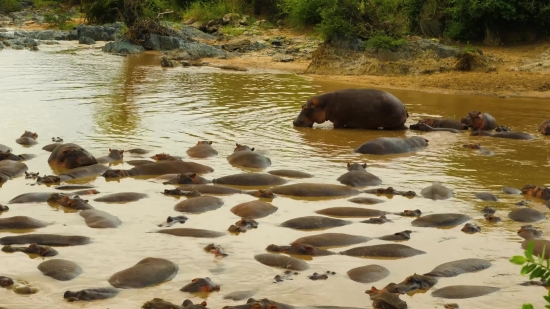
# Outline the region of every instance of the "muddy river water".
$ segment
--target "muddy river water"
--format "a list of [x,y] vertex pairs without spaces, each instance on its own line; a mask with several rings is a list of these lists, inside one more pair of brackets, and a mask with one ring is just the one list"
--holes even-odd
[[[398,260],[365,259],[339,255],[316,257],[307,261],[311,268],[285,282],[273,283],[273,278],[284,270],[264,266],[253,259],[270,244],[288,244],[298,238],[324,231],[299,231],[277,226],[283,221],[301,216],[316,215],[313,211],[334,206],[360,206],[343,198],[323,200],[276,197],[271,203],[279,208],[274,214],[258,220],[259,228],[236,236],[231,234],[215,239],[189,238],[153,233],[167,216],[181,215],[172,209],[180,199],[160,194],[168,186],[149,180],[127,178],[108,182],[101,176],[90,181],[102,194],[132,191],[147,193],[149,198],[126,204],[109,204],[90,201],[91,206],[119,217],[124,222],[118,229],[94,229],[87,227],[80,215],[41,204],[13,204],[0,218],[27,215],[54,224],[34,232],[93,237],[93,243],[84,246],[60,247],[58,258],[75,261],[84,271],[75,280],[62,282],[43,275],[36,267],[44,258],[30,258],[24,253],[0,253],[0,274],[28,282],[41,291],[33,295],[19,295],[0,287],[0,307],[14,309],[39,307],[46,308],[140,308],[143,303],[156,297],[179,304],[187,298],[197,302],[205,297],[210,309],[238,303],[222,298],[233,291],[256,289],[255,299],[265,297],[293,305],[325,305],[371,308],[372,303],[365,291],[373,285],[380,288],[391,282],[399,282],[413,273],[423,274],[442,263],[464,258],[481,258],[491,260],[493,266],[486,270],[443,279],[428,292],[400,296],[412,308],[441,308],[450,301],[431,297],[432,290],[458,284],[497,286],[501,291],[485,296],[457,301],[461,308],[520,308],[522,303],[531,302],[537,307],[543,307],[544,288],[519,286],[528,279],[519,275],[519,267],[508,262],[511,256],[522,253],[516,232],[521,225],[507,218],[508,211],[525,196],[503,194],[499,189],[504,186],[520,188],[526,184],[549,185],[548,140],[536,132],[539,123],[550,115],[548,101],[531,99],[461,96],[389,90],[405,104],[410,114],[407,125],[427,116],[460,119],[473,109],[491,113],[499,123],[537,136],[533,141],[499,139],[441,132],[386,132],[351,130],[333,130],[330,123],[308,128],[293,128],[292,123],[306,99],[315,94],[355,86],[322,82],[282,72],[254,70],[235,72],[203,67],[163,69],[156,56],[122,57],[104,54],[98,48],[59,52],[71,47],[64,43],[54,46],[42,46],[39,52],[5,50],[0,52],[0,143],[13,147],[14,153],[33,153],[38,157],[26,162],[30,171],[51,174],[47,161],[49,153],[41,149],[53,136],[79,144],[98,157],[107,155],[109,148],[127,149],[139,147],[152,150],[151,154],[165,152],[213,167],[215,172],[204,176],[207,180],[243,171],[228,164],[226,158],[238,143],[245,144],[270,157],[273,164],[269,169],[296,169],[314,174],[315,178],[290,182],[314,182],[338,184],[335,178],[346,172],[346,162],[366,162],[369,171],[383,179],[383,187],[392,186],[399,190],[413,190],[418,193],[434,181],[440,181],[455,192],[455,197],[442,202],[421,198],[381,197],[386,202],[366,207],[395,212],[407,209],[421,209],[424,214],[450,212],[465,213],[483,229],[481,233],[470,235],[460,232],[462,225],[449,229],[411,227],[411,219],[391,215],[392,223],[377,225],[359,223],[360,219],[349,219],[355,223],[325,231],[377,237],[408,229],[413,230],[412,238],[405,244],[428,253]],[[67,303],[62,296],[64,291],[109,286],[107,279],[114,273],[132,266],[144,257],[158,257],[168,259],[179,265],[179,272],[173,280],[154,287],[137,290],[123,290],[116,298],[90,303]],[[421,135],[429,140],[429,146],[419,153],[394,156],[375,156],[355,154],[353,148],[378,136],[410,136]],[[240,219],[228,210],[237,204],[256,199],[248,194],[223,195],[224,204],[220,209],[200,214],[185,214],[189,219],[186,224],[177,226],[223,231]],[[346,274],[350,268],[379,263],[392,273],[380,282],[364,284],[350,280]],[[54,192],[53,188],[31,185],[34,181],[19,177],[5,183],[0,190],[0,203],[4,204],[17,195],[27,192]],[[192,279],[209,276],[222,290],[208,295],[191,295],[178,290]],[[207,159],[189,159],[185,151],[199,140],[211,140],[220,155]],[[39,144],[27,149],[14,142],[26,130],[37,131]],[[488,205],[495,207],[503,223],[486,223],[479,210]],[[222,245],[230,256],[220,259],[204,251],[203,247],[212,242]],[[496,154],[489,157],[461,146],[469,142],[478,142]],[[474,192],[489,191],[501,198],[498,202],[483,202],[475,199]],[[330,270],[337,273],[326,280],[312,281],[306,276]],[[531,200],[529,206],[544,212],[549,211],[540,200]],[[546,221],[534,225],[547,234],[549,225]],[[14,231],[0,231],[0,237],[14,235]],[[386,243],[375,239],[365,245]],[[132,168],[125,163],[115,168]],[[139,157],[125,154],[125,160]]]

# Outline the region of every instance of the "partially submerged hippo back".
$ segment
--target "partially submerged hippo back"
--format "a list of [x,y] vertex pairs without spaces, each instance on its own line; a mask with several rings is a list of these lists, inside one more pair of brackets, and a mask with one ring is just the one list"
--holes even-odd
[[26,229],[33,229],[46,227],[50,224],[40,220],[25,216],[13,216],[15,217],[0,218],[0,230]]
[[471,220],[469,216],[463,214],[453,213],[443,213],[439,214],[432,214],[423,216],[412,221],[411,224],[418,227],[450,227],[458,225],[464,223],[469,220]]
[[345,173],[336,180],[343,184],[354,187],[374,186],[382,184],[382,180],[378,177],[366,171],[366,164],[360,165],[362,164],[354,163],[352,164],[348,163],[347,166],[349,172]]
[[432,185],[425,188],[421,191],[421,195],[426,198],[436,200],[443,200],[448,199],[453,197],[453,192],[449,189],[444,186],[439,182],[434,182]]
[[0,183],[8,181],[10,179],[21,175],[28,170],[28,169],[27,165],[21,162],[14,161],[10,160],[2,160],[4,161],[0,161]]
[[488,268],[492,265],[489,261],[481,259],[473,258],[468,259],[463,259],[450,262],[442,264],[434,268],[431,272],[424,274],[424,276],[439,277],[454,277],[466,273],[477,272]]
[[421,254],[425,254],[425,251],[418,250],[408,246],[400,244],[381,244],[379,245],[365,246],[353,248],[345,251],[340,252],[340,254],[345,255],[359,257],[368,257],[391,258],[403,258],[415,256]]
[[449,286],[439,289],[431,293],[432,297],[437,297],[449,299],[463,299],[477,297],[482,296],[496,292],[500,290],[500,288],[496,287],[483,286],[465,285],[457,285],[453,286]]
[[440,118],[436,119],[432,118],[426,118],[418,120],[418,123],[421,123],[429,125],[430,127],[437,128],[447,128],[459,130],[465,130],[469,128],[464,126],[460,122],[452,119],[444,119]]
[[365,236],[363,236],[346,234],[342,233],[323,233],[318,235],[305,236],[294,241],[300,243],[304,244],[308,244],[315,247],[337,247],[353,245],[363,243],[373,239]]
[[158,176],[168,174],[184,174],[189,173],[206,174],[214,171],[211,167],[193,162],[188,162],[177,160],[173,161],[170,160],[166,161],[161,161],[137,166],[129,170],[109,170],[102,175],[106,178],[131,177],[136,176]]
[[517,222],[530,223],[537,222],[541,221],[545,219],[545,214],[535,209],[527,208],[519,208],[511,211],[508,215],[509,218]]
[[290,196],[307,197],[336,197],[351,196],[359,194],[361,192],[359,190],[345,186],[339,185],[316,183],[300,183],[296,184],[293,184],[275,187],[276,188],[272,188],[272,192],[276,194],[286,195]]
[[71,169],[79,167],[92,165],[98,163],[95,157],[89,152],[83,148],[76,144],[70,143],[66,143],[68,144],[63,144],[55,148],[48,159],[48,163],[53,166],[58,167],[64,168]]
[[522,140],[532,140],[536,138],[530,134],[522,132],[508,132],[510,131],[493,133],[481,130],[476,130],[478,131],[472,131],[470,135],[473,136],[487,136],[497,138],[517,139]]
[[53,278],[60,281],[69,281],[75,278],[80,275],[82,271],[81,267],[77,264],[71,261],[60,259],[53,259],[44,262],[38,265],[38,269],[45,275]]
[[243,173],[239,174],[231,175],[213,179],[212,183],[225,185],[244,186],[271,186],[282,185],[288,182],[283,178],[278,176],[265,173]]
[[295,258],[283,255],[275,254],[257,254],[254,258],[259,262],[265,265],[293,270],[298,271],[303,271],[308,269],[309,265],[305,261]]
[[539,126],[538,131],[543,135],[550,135],[550,119],[546,119],[548,120],[544,120]]
[[89,244],[91,242],[91,238],[83,236],[70,236],[51,234],[23,234],[25,235],[12,236],[8,236],[0,238],[0,245],[26,244],[30,244],[34,243],[39,245],[56,246],[72,246]]
[[201,158],[206,158],[215,156],[219,153],[211,146],[213,142],[211,141],[199,141],[196,145],[188,149],[186,152],[190,157]]
[[231,155],[227,156],[227,159],[230,164],[234,166],[238,166],[248,168],[258,168],[262,169],[271,166],[271,160],[267,157],[254,151],[256,149],[243,145],[237,143],[235,150]]
[[385,278],[390,275],[390,271],[386,268],[382,266],[378,265],[368,265],[365,266],[354,268],[348,271],[347,274],[350,279],[357,282],[364,283],[371,283],[376,282]]
[[21,145],[28,145],[26,146],[34,145],[38,143],[36,140],[38,137],[39,136],[35,133],[30,131],[25,131],[17,140],[16,138],[16,143],[20,144]]
[[379,155],[399,154],[418,151],[424,149],[428,144],[428,140],[418,136],[415,136],[407,138],[398,138],[380,137],[365,143],[356,148],[353,152],[357,153]]
[[171,261],[165,259],[148,257],[140,261],[135,265],[129,268],[116,273],[109,278],[109,283],[116,288],[142,288],[152,286],[164,282],[172,280],[178,272],[179,267]]
[[474,131],[481,130],[494,130],[497,126],[496,121],[494,117],[487,113],[482,113],[478,111],[471,111],[466,117],[462,118],[461,122],[463,126],[467,127]]
[[326,121],[330,121],[334,124],[334,128],[352,128],[376,130],[379,129],[392,130],[405,129],[404,124],[408,118],[408,114],[403,104],[393,95],[384,91],[373,89],[344,89],[319,95],[311,98],[302,106],[302,110],[293,123],[295,127],[312,127],[314,123],[322,124]]

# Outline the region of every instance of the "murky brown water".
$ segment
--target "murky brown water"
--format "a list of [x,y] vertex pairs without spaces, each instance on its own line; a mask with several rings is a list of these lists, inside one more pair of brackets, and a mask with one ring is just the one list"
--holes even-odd
[[[201,300],[178,290],[193,278],[208,276],[221,286],[221,292],[213,293],[206,298],[210,309],[234,303],[223,299],[223,295],[239,290],[258,289],[256,296],[296,305],[329,305],[371,307],[371,301],[364,291],[374,285],[380,288],[391,282],[399,282],[412,273],[425,273],[441,263],[472,257],[490,259],[494,266],[481,272],[442,280],[428,293],[401,297],[412,308],[440,308],[446,301],[429,295],[436,288],[458,284],[490,285],[502,288],[500,292],[482,297],[457,301],[462,308],[519,308],[528,301],[542,307],[544,288],[517,286],[528,278],[519,276],[519,268],[507,262],[510,256],[521,253],[517,231],[521,224],[510,221],[506,214],[522,196],[506,196],[498,190],[503,186],[521,187],[528,183],[548,185],[548,140],[535,133],[538,124],[550,114],[550,106],[543,100],[439,95],[391,90],[406,105],[410,114],[409,124],[424,116],[440,116],[459,119],[472,109],[491,113],[500,123],[536,135],[535,141],[506,140],[447,133],[389,132],[333,130],[328,123],[312,129],[294,128],[291,122],[310,95],[351,86],[312,81],[290,74],[252,70],[245,73],[227,72],[211,68],[162,69],[154,55],[125,58],[103,54],[100,50],[84,48],[73,53],[57,53],[69,43],[58,46],[42,46],[40,52],[3,50],[0,54],[0,122],[3,128],[0,142],[11,146],[15,153],[33,153],[39,156],[27,162],[30,172],[52,173],[46,161],[50,153],[40,150],[54,135],[79,144],[98,156],[106,155],[108,148],[144,148],[186,157],[185,150],[200,140],[212,140],[220,155],[215,158],[195,161],[212,166],[216,172],[205,176],[209,179],[242,172],[227,163],[225,157],[231,153],[236,142],[253,146],[270,157],[273,163],[272,169],[296,169],[312,173],[317,177],[306,181],[338,184],[335,179],[346,171],[345,164],[351,161],[367,162],[369,171],[383,179],[383,185],[419,192],[434,181],[440,181],[455,191],[455,198],[445,201],[432,201],[421,198],[407,199],[398,196],[370,208],[398,211],[420,208],[425,213],[458,212],[468,214],[483,230],[481,234],[467,235],[460,231],[461,226],[451,229],[414,228],[410,224],[411,219],[391,216],[394,221],[380,226],[356,223],[326,231],[377,237],[407,229],[415,231],[407,245],[424,250],[427,254],[399,260],[378,260],[339,256],[317,257],[309,261],[310,269],[290,281],[274,284],[272,278],[283,271],[262,265],[252,258],[270,244],[287,244],[300,237],[320,232],[302,232],[276,226],[282,222],[299,216],[314,215],[315,210],[336,206],[358,206],[344,199],[309,201],[278,197],[272,201],[280,210],[261,220],[259,228],[237,236],[229,235],[213,240],[228,251],[229,257],[219,260],[201,249],[212,240],[175,237],[152,233],[167,216],[179,214],[172,209],[179,200],[159,193],[166,187],[149,180],[125,179],[107,182],[101,176],[90,182],[104,194],[127,191],[146,192],[150,198],[127,204],[107,204],[90,201],[93,206],[119,217],[124,223],[117,229],[90,229],[80,216],[40,204],[14,204],[1,217],[24,215],[55,223],[36,232],[93,236],[93,244],[58,249],[60,258],[77,262],[85,272],[70,282],[57,281],[41,274],[37,266],[43,259],[31,259],[24,253],[7,254],[0,251],[0,274],[27,281],[41,290],[36,295],[24,296],[0,288],[0,305],[13,309],[40,306],[46,308],[139,308],[144,302],[157,297],[179,304],[185,299]],[[114,299],[82,304],[67,303],[62,299],[63,291],[108,286],[107,279],[114,273],[133,265],[144,257],[162,257],[177,263],[181,270],[171,282],[140,290],[124,290]],[[411,155],[380,157],[353,154],[352,150],[362,143],[379,136],[410,136],[421,133],[430,141],[428,149]],[[239,219],[228,210],[234,205],[255,199],[249,195],[223,196],[225,205],[220,209],[198,215],[188,214],[189,221],[181,226],[223,231]],[[346,274],[350,268],[379,263],[392,271],[389,277],[374,284],[360,284],[349,279]],[[31,181],[20,177],[4,184],[0,191],[0,204],[22,193],[55,191],[44,186],[30,186]],[[40,144],[29,149],[18,145],[14,141],[26,129],[38,132]],[[503,223],[486,224],[479,211],[486,205],[496,206]],[[476,202],[473,194],[477,191],[491,191],[501,198],[499,203]],[[496,153],[493,157],[462,148],[462,144],[475,141]],[[338,273],[325,281],[310,281],[307,275],[328,270]],[[543,211],[548,211],[540,201],[532,201],[531,206]],[[548,222],[534,224],[547,232]],[[368,246],[385,242],[373,239]],[[0,236],[9,236],[12,232],[0,232]],[[116,168],[132,168],[125,164]]]

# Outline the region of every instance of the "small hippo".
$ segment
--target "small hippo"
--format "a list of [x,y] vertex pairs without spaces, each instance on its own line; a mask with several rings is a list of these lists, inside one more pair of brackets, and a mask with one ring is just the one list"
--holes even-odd
[[420,151],[428,146],[428,140],[424,138],[417,136],[404,138],[388,137],[380,137],[372,140],[361,145],[354,150],[355,153],[378,155],[384,155],[399,154]]
[[119,292],[121,290],[109,287],[108,287],[106,288],[95,288],[85,289],[78,291],[74,292],[70,291],[66,291],[63,296],[63,298],[70,302],[81,301],[89,301],[107,299],[115,297]]
[[217,257],[225,257],[229,255],[224,252],[224,249],[220,246],[212,243],[204,247],[204,250],[207,252],[212,253]]
[[256,229],[258,226],[258,222],[252,219],[242,218],[238,221],[233,225],[232,225],[227,229],[231,233],[243,233],[251,229]]
[[420,123],[415,124],[411,124],[410,127],[411,130],[415,130],[429,132],[444,132],[459,133],[463,133],[461,130],[463,129],[445,128],[435,128],[427,124],[418,122]]
[[481,227],[480,227],[474,223],[466,223],[464,227],[460,230],[463,232],[468,234],[472,234],[476,233],[481,232]]
[[421,290],[426,291],[435,285],[438,281],[438,279],[433,277],[424,275],[420,275],[415,273],[411,276],[408,276],[405,280],[398,284],[392,283],[388,284],[385,288],[388,292],[401,294],[405,294],[413,292],[417,290]]
[[292,255],[322,256],[333,255],[336,253],[326,250],[317,248],[313,246],[305,244],[295,241],[289,246],[287,245],[279,246],[272,244],[265,249],[270,252],[275,252],[284,253]]
[[190,191],[185,191],[179,188],[175,188],[177,189],[165,189],[163,193],[163,194],[168,195],[183,196],[192,197],[196,197],[201,196],[201,193],[200,192],[196,190]]
[[5,160],[19,161],[23,161],[24,160],[23,156],[14,154],[9,150],[5,152],[0,151],[0,161]]
[[383,129],[386,130],[406,130],[404,124],[409,116],[405,107],[395,96],[387,92],[375,89],[344,89],[326,93],[310,98],[302,107],[301,112],[293,122],[294,127],[312,127],[314,123],[322,124],[326,121],[331,121],[335,128],[351,128],[373,130]]
[[539,126],[538,131],[543,135],[550,135],[550,119],[545,119]]
[[120,150],[114,149],[109,148],[109,154],[110,155],[97,158],[97,162],[100,164],[110,163],[113,162],[121,161],[123,160],[123,156],[124,150]]
[[538,230],[534,227],[531,225],[524,225],[518,230],[517,235],[525,239],[534,239],[542,237],[542,231]]
[[190,283],[181,288],[180,291],[191,293],[205,292],[220,291],[220,285],[214,284],[209,277],[204,277],[206,278],[197,278],[193,279]]
[[376,186],[381,184],[382,180],[376,176],[366,171],[367,164],[351,163],[347,163],[348,172],[342,175],[337,179],[341,184],[348,185],[354,187]]
[[248,168],[264,169],[272,165],[271,159],[267,157],[254,151],[255,149],[248,146],[236,143],[236,147],[234,151],[231,155],[227,156],[227,160],[231,165],[236,166]]
[[385,278],[390,275],[390,271],[386,268],[382,266],[378,265],[366,265],[368,266],[363,266],[351,269],[346,273],[351,280],[362,283],[371,283],[376,282]]
[[38,265],[38,269],[45,275],[53,278],[60,281],[69,281],[75,278],[81,274],[82,270],[80,266],[75,263],[71,261],[60,259],[54,259],[43,262]]
[[521,188],[522,194],[542,199],[546,201],[550,200],[550,189],[546,187],[541,187],[534,185],[530,184],[526,184],[522,189]]
[[425,119],[421,119],[417,122],[420,124],[425,124],[433,128],[447,128],[459,130],[466,130],[469,128],[464,126],[463,126],[461,122],[452,119],[434,118],[423,118]]
[[65,144],[62,144],[54,149],[50,155],[48,159],[48,163],[52,166],[61,168],[72,169],[85,166],[93,165],[98,163],[95,157],[89,152],[83,148],[76,144],[69,143]]
[[173,279],[177,273],[179,268],[175,263],[165,259],[148,257],[143,259],[133,266],[127,269],[118,272],[111,276],[108,281],[113,287],[129,289],[130,288],[142,288],[156,285]]
[[520,132],[501,132],[493,133],[481,130],[476,130],[478,131],[472,131],[470,135],[473,136],[487,136],[497,138],[517,139],[522,140],[531,140],[535,139],[535,137],[528,133]]
[[30,131],[26,131],[25,129],[25,131],[17,140],[16,138],[16,143],[27,146],[36,145],[38,142],[35,140],[39,137],[38,136],[37,134]]
[[410,230],[406,230],[392,234],[379,237],[378,238],[378,239],[388,241],[405,241],[410,240],[412,231]]
[[493,130],[497,127],[495,118],[490,115],[491,114],[486,113],[482,113],[474,110],[468,113],[468,115],[461,120],[462,126],[467,127],[474,131],[482,130],[487,131]]
[[199,176],[195,173],[187,173],[183,174],[180,174],[174,178],[168,181],[162,183],[165,184],[205,184],[212,183],[212,181],[210,181],[204,178]]
[[494,155],[494,152],[486,149],[482,147],[479,143],[472,143],[468,144],[464,144],[463,147],[465,148],[478,150],[481,154],[486,155]]
[[164,227],[162,226],[169,227],[177,223],[184,224],[188,219],[187,217],[183,216],[179,216],[171,217],[173,216],[168,216],[165,222],[162,223],[157,226],[162,227]]
[[211,141],[198,141],[196,145],[188,149],[186,152],[190,157],[201,158],[205,158],[212,157],[218,155],[218,152],[211,146],[213,142]]
[[11,253],[18,252],[22,252],[31,255],[36,255],[44,257],[49,257],[58,255],[58,252],[54,249],[48,246],[42,246],[35,243],[31,244],[27,247],[16,247],[9,245],[4,246],[2,249],[3,252]]

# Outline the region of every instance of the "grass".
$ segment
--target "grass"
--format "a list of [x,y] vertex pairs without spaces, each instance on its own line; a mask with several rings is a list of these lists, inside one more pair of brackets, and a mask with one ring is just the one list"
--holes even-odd
[[242,0],[217,0],[210,2],[205,3],[203,2],[196,2],[192,3],[190,7],[185,11],[183,15],[185,19],[193,19],[197,21],[207,22],[211,20],[218,19],[229,13],[236,13],[242,15],[247,7]]
[[368,39],[365,43],[366,47],[373,48],[379,50],[379,49],[386,50],[394,50],[403,45],[407,43],[403,38],[398,39],[384,34],[375,34]]
[[230,25],[227,25],[222,28],[222,32],[227,35],[235,36],[239,36],[243,34],[248,29],[241,27],[239,27],[237,28]]

